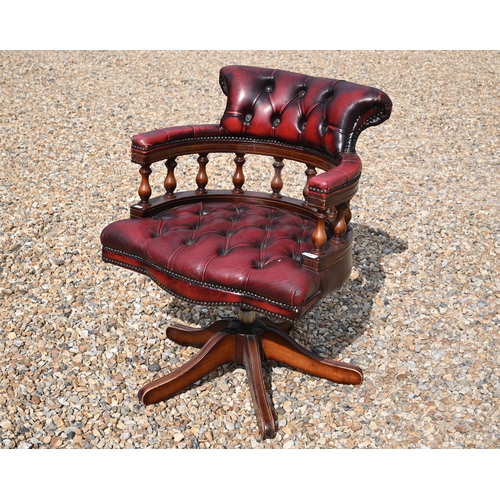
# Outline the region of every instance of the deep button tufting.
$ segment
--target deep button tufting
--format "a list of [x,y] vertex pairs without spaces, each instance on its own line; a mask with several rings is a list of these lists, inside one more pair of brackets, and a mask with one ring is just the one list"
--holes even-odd
[[263,230],[267,232],[273,231],[275,229],[279,227],[280,223],[276,221],[272,221],[266,224],[260,224],[258,227]]
[[250,114],[246,114],[244,120],[245,123],[249,123],[252,119],[252,115]]
[[165,212],[158,215],[157,218],[163,220],[168,220],[173,218],[173,216],[172,214],[168,212]]
[[274,117],[272,121],[272,125],[273,127],[277,127],[281,122],[281,118],[279,117]]
[[318,130],[321,136],[324,136],[326,133],[328,129],[328,123],[326,119],[324,121],[323,119],[319,125]]
[[279,212],[275,211],[271,211],[267,213],[266,217],[271,220],[278,220],[280,216]]
[[255,248],[261,249],[265,249],[269,247],[271,243],[270,241],[259,241],[254,244]]
[[[260,140],[275,140],[289,144],[298,143],[302,146],[321,151],[334,158],[346,151],[354,151],[358,134],[352,134],[353,127],[358,130],[357,120],[361,119],[366,125],[366,119],[358,116],[368,117],[357,105],[375,110],[380,107],[382,114],[376,118],[372,124],[380,123],[389,117],[392,109],[392,103],[384,93],[377,89],[330,78],[320,78],[274,69],[229,66],[221,69],[228,94],[228,98],[225,112],[220,122],[224,135],[235,136],[247,134]],[[307,113],[308,119],[307,129],[303,132],[303,124],[297,121],[301,113]],[[320,132],[319,125],[323,115],[328,116],[328,126]],[[279,111],[281,122],[275,122],[271,115]],[[253,114],[251,120],[244,120],[247,113]],[[329,135],[330,125],[333,131]]]
[[[206,287],[229,293],[242,294],[256,298],[265,297],[288,307],[299,306],[319,291],[321,279],[319,275],[300,265],[302,253],[312,251],[313,245],[311,238],[315,228],[314,221],[284,210],[256,205],[225,202],[204,202],[178,206],[150,218],[117,221],[116,232],[113,226],[105,233],[103,243],[114,252],[124,255],[128,262],[135,258],[133,266],[150,270],[159,281],[175,279],[193,286]],[[301,244],[293,239],[293,235],[304,236],[307,241]],[[192,226],[200,224],[204,226],[193,232]],[[159,233],[161,237],[149,239],[151,235]],[[207,212],[202,218],[200,212]],[[305,225],[304,230],[298,228]]]
[[307,242],[309,238],[303,235],[298,235],[296,234],[291,236],[291,239],[297,243],[302,244]]

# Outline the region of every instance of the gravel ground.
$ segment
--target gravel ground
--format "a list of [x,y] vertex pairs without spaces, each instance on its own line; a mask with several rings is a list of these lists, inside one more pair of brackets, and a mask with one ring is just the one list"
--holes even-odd
[[[500,76],[500,52],[265,52],[5,52],[0,52],[0,224],[0,448],[499,448],[500,440],[499,254],[500,242],[498,83]],[[367,378],[360,387],[338,386],[275,364],[267,371],[270,393],[278,415],[277,438],[261,442],[243,368],[227,365],[184,393],[152,407],[144,407],[136,397],[141,385],[185,363],[197,350],[175,346],[165,338],[165,327],[173,321],[202,326],[233,312],[231,308],[201,308],[171,297],[144,277],[101,262],[99,235],[105,224],[128,215],[128,206],[137,200],[138,171],[129,161],[130,135],[166,125],[218,122],[226,100],[218,86],[219,67],[235,63],[273,67],[373,85],[386,91],[395,103],[391,120],[362,134],[357,147],[365,167],[360,189],[354,200],[355,260],[351,281],[304,316],[291,333],[294,338],[323,355],[361,365]],[[159,164],[151,178],[156,194],[160,194],[165,168]],[[248,175],[252,181],[268,178],[270,165],[264,164]],[[292,165],[285,173],[293,183]]]

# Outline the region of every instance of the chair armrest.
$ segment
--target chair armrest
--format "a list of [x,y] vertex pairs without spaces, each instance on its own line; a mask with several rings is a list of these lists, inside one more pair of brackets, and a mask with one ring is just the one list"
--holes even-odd
[[199,125],[189,125],[169,127],[150,131],[145,133],[137,134],[132,137],[132,150],[136,150],[144,153],[157,152],[168,148],[172,143],[195,138],[212,137],[217,137],[223,135],[223,129],[217,124],[201,124]]
[[339,165],[325,172],[311,178],[309,182],[309,188],[310,192],[327,195],[335,192],[339,192],[357,182],[361,174],[362,166],[360,157],[355,153],[345,153],[340,156],[341,160]]

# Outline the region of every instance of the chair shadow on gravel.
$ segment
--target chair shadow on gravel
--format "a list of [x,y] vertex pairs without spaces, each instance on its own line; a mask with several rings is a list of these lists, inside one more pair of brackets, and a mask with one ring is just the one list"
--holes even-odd
[[[326,297],[300,319],[291,330],[290,335],[299,343],[320,356],[338,361],[342,352],[364,334],[370,321],[370,315],[375,298],[384,283],[386,276],[383,267],[384,259],[394,253],[403,253],[408,247],[404,240],[392,236],[388,233],[360,223],[353,223],[354,236],[353,247],[353,272],[350,279],[343,286]],[[274,362],[268,362],[263,365],[265,385],[270,397],[272,393],[272,367],[280,365]],[[269,398],[274,415],[282,414],[283,410],[274,406],[272,398]],[[349,386],[342,386],[344,390],[349,390]],[[326,385],[335,383],[325,380]],[[350,361],[357,365],[356,359]]]
[[347,283],[342,287],[323,299],[310,313],[305,315],[297,324],[295,328],[300,330],[302,322],[311,322],[317,330],[326,332],[322,334],[315,334],[309,337],[309,349],[322,356],[333,359],[337,359],[343,350],[364,334],[370,319],[370,315],[375,298],[384,283],[386,275],[383,266],[384,260],[391,254],[405,252],[408,247],[406,241],[395,237],[383,230],[378,230],[363,224],[353,223],[354,236],[353,247],[353,272]]

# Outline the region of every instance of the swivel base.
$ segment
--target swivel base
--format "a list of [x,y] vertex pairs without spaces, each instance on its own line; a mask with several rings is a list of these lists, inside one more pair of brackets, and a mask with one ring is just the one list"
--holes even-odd
[[262,368],[262,360],[271,360],[288,365],[307,374],[326,379],[336,383],[357,385],[363,381],[362,370],[354,365],[330,360],[319,356],[305,349],[291,338],[287,333],[293,324],[284,323],[280,329],[267,319],[254,319],[250,322],[240,315],[240,320],[226,319],[218,321],[206,328],[198,329],[176,325],[167,329],[167,337],[178,344],[202,348],[197,354],[181,367],[169,374],[145,385],[139,390],[139,399],[146,405],[157,403],[165,400],[187,388],[222,365],[234,362],[244,366],[246,370],[255,411],[262,439],[275,438],[275,422],[264,383]]

